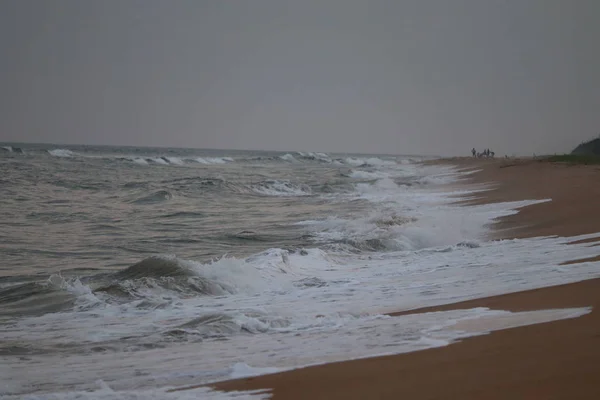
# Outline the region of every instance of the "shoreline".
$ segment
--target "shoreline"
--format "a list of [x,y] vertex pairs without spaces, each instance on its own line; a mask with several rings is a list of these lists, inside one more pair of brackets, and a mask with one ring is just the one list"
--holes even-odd
[[[584,281],[424,308],[389,314],[395,316],[407,314],[481,307],[511,311],[525,311],[557,308],[592,307],[592,312],[580,317],[495,331],[485,335],[468,338],[443,347],[402,354],[319,365],[273,374],[214,383],[208,386],[224,391],[270,389],[274,399],[335,398],[345,399],[384,398],[441,398],[489,399],[520,398],[600,398],[600,382],[596,379],[600,358],[600,278]],[[468,177],[468,185],[494,185],[491,190],[476,194],[476,198],[460,202],[466,206],[508,201],[553,199],[553,201],[522,207],[517,214],[500,218],[493,223],[491,239],[506,239],[545,236],[573,236],[600,232],[600,214],[595,202],[600,196],[600,168],[596,166],[567,165],[531,160],[478,160],[464,158],[432,161],[441,164],[450,164],[465,170],[481,169]],[[585,241],[591,246],[598,246],[599,256],[570,262],[598,261],[600,257],[600,233],[596,237]]]
[[567,237],[600,232],[600,212],[594,199],[600,198],[600,165],[575,165],[531,159],[478,159],[460,158],[448,160],[438,160],[429,163],[452,165],[464,170],[480,170],[468,176],[468,185],[488,186],[491,190],[477,194],[475,199],[456,202],[462,205],[480,205],[492,203],[526,200],[540,200],[551,199],[551,201],[520,208],[519,213],[501,218],[493,225],[492,240],[549,236],[558,236]]
[[576,398],[595,399],[600,398],[600,384],[597,378],[597,368],[600,356],[600,313],[596,310],[600,304],[600,278],[575,283],[515,293],[442,306],[435,309],[411,310],[419,312],[490,306],[494,308],[517,310],[592,306],[594,311],[581,317],[495,331],[489,334],[473,337],[442,347],[395,355],[346,361],[303,368],[281,373],[221,382],[209,386],[222,391],[272,389],[273,399],[366,399],[370,398],[393,399],[401,398],[418,399],[444,399],[451,398],[474,399],[572,399]]

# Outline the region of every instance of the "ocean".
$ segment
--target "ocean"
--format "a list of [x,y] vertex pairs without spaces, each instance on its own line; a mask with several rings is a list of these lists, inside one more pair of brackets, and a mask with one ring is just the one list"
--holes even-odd
[[[168,389],[337,361],[432,348],[487,331],[483,323],[476,331],[453,328],[459,321],[501,318],[513,325],[580,315],[590,310],[578,309],[541,314],[513,313],[482,308],[391,317],[387,313],[580,280],[598,275],[591,262],[561,267],[563,261],[595,255],[593,249],[558,237],[495,241],[487,240],[494,219],[516,213],[518,208],[549,199],[460,207],[455,201],[475,197],[491,187],[465,185],[470,173],[449,165],[431,165],[416,156],[84,146],[2,144],[0,150],[0,399],[201,398],[227,399],[229,395],[202,388],[174,393]],[[268,398],[268,394],[241,393],[238,398]]]

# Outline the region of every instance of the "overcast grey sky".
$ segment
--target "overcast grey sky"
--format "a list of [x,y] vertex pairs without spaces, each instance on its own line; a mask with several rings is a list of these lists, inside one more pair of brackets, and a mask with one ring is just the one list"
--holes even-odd
[[246,0],[0,0],[0,141],[193,147],[455,155],[468,153],[471,147],[490,147],[500,154],[530,154],[568,151],[579,142],[600,134],[600,1],[594,0]]

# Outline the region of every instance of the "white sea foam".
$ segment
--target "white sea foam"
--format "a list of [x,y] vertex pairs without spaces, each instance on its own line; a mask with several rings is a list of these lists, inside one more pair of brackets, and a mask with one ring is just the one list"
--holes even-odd
[[223,164],[234,161],[232,158],[228,157],[196,157],[195,161],[202,164]]
[[381,171],[375,171],[371,172],[367,171],[352,171],[349,175],[350,177],[358,179],[380,179],[389,177],[389,174],[385,172]]
[[271,398],[270,390],[222,392],[206,387],[183,388],[183,390],[172,391],[173,388],[167,387],[158,389],[130,390],[115,391],[108,385],[101,380],[95,382],[97,388],[83,391],[70,391],[50,393],[40,393],[27,395],[23,396],[19,395],[3,395],[0,391],[0,400],[108,400],[112,400],[116,399],[123,400],[194,400],[202,399],[211,400],[265,400]]
[[280,157],[282,160],[295,163],[296,162],[298,162],[298,160],[291,154],[288,153]]
[[230,376],[231,379],[237,379],[255,376],[260,375],[276,373],[282,371],[277,368],[258,368],[252,367],[244,363],[236,363],[232,368]]
[[[305,366],[379,355],[395,354],[447,345],[454,341],[504,328],[575,317],[588,313],[590,309],[544,310],[521,313],[476,308],[468,310],[458,310],[392,317],[380,315],[350,316],[339,316],[334,320],[317,316],[315,325],[287,332],[272,333],[268,335],[236,336],[227,341],[207,341],[201,344],[186,343],[171,346],[167,349],[157,348],[144,351],[129,352],[126,358],[115,357],[109,353],[99,353],[90,355],[76,354],[38,358],[15,366],[7,371],[10,384],[3,392],[18,394],[23,386],[51,383],[53,392],[93,390],[97,385],[98,374],[115,392],[149,392],[148,385],[179,387],[210,382],[215,380],[276,372]],[[491,326],[490,321],[510,321],[510,323]],[[103,365],[102,371],[97,369],[97,365]],[[243,364],[235,360],[244,359]]]
[[421,184],[426,184],[443,185],[448,184],[456,180],[456,175],[448,173],[443,174],[423,176],[416,181]]
[[504,329],[549,322],[562,319],[576,318],[587,314],[591,312],[591,307],[583,307],[585,308],[554,309],[519,312],[514,313],[506,311],[499,311],[496,313],[471,319],[460,320],[447,327],[449,329],[469,333],[484,333]]
[[183,165],[184,163],[184,161],[177,157],[165,157],[168,161],[170,164],[177,165]]
[[54,149],[52,150],[48,150],[48,153],[53,156],[58,157],[72,157],[76,155],[73,151],[66,149]]
[[325,153],[319,152],[297,152],[297,154],[300,158],[308,160],[318,161],[327,163],[331,163],[332,161],[329,155]]
[[137,164],[142,165],[148,165],[148,161],[147,163],[146,159],[139,157],[135,157],[130,160]]

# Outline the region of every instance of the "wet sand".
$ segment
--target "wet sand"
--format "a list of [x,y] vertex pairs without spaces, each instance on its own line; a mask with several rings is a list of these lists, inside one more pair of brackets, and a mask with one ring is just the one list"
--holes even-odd
[[[583,317],[503,330],[465,340],[445,347],[404,354],[328,364],[281,373],[218,383],[213,386],[221,390],[242,390],[271,389],[275,399],[600,399],[600,278],[577,283],[545,288],[411,311],[409,313],[480,307],[515,311],[592,306],[593,311]],[[517,215],[501,218],[495,224],[494,238],[530,237],[555,235],[566,236],[600,232],[600,166],[570,166],[530,160],[488,160],[454,159],[446,161],[465,168],[483,169],[469,178],[474,185],[495,182],[494,190],[481,193],[480,198],[467,202],[472,205],[491,202],[553,198],[551,202],[525,207]],[[597,246],[600,242],[592,239],[589,246]]]
[[480,199],[464,202],[466,204],[479,204],[508,201],[553,199],[549,202],[522,208],[518,214],[500,219],[495,226],[495,239],[508,238],[519,238],[541,236],[572,236],[600,232],[600,212],[598,199],[600,199],[600,165],[573,165],[529,159],[515,160],[491,160],[453,159],[454,164],[466,169],[483,169],[469,178],[472,183],[492,186],[496,190],[480,193]]

